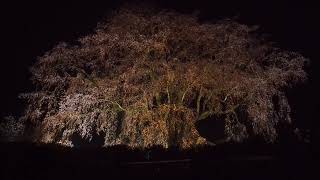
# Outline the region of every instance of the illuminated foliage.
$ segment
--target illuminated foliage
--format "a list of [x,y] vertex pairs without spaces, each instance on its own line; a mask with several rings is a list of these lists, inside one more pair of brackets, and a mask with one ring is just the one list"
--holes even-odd
[[225,141],[240,142],[251,137],[259,136],[270,142],[276,141],[278,132],[277,127],[278,123],[290,123],[290,109],[284,90],[306,79],[306,75],[303,69],[304,64],[307,60],[297,53],[289,52],[272,47],[270,43],[260,40],[253,35],[255,29],[231,20],[225,20],[210,24],[200,24],[196,17],[172,12],[154,12],[137,9],[123,8],[98,26],[95,33],[79,39],[80,45],[72,46],[62,43],[58,45],[39,59],[32,69],[34,84],[38,87],[36,92],[21,95],[30,102],[23,118],[34,125],[34,139],[39,142],[63,144],[69,146],[74,146],[73,138],[76,133],[85,141],[91,142],[95,135],[104,136],[104,146],[121,144],[143,148],[158,145],[165,147],[177,146],[183,148],[188,148],[207,143],[206,139],[200,135],[195,126],[196,121],[224,121]]

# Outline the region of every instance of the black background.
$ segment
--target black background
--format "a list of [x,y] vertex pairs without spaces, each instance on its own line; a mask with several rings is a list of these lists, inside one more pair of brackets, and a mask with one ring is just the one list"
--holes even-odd
[[[97,23],[101,20],[113,10],[120,6],[124,1],[103,1],[98,2],[90,1],[83,2],[77,1],[67,1],[63,2],[53,1],[40,1],[42,2],[23,1],[19,2],[11,1],[8,3],[1,2],[1,27],[0,83],[1,92],[0,95],[0,117],[8,115],[13,115],[17,116],[23,111],[23,106],[17,97],[19,93],[32,90],[32,83],[29,81],[30,75],[28,68],[36,61],[37,57],[42,55],[59,42],[63,41],[73,43],[79,37],[92,33]],[[309,77],[308,83],[296,87],[292,90],[288,92],[289,102],[292,109],[292,115],[295,121],[295,126],[304,129],[310,129],[312,133],[311,139],[314,146],[318,145],[319,137],[318,127],[320,119],[319,114],[320,101],[319,94],[320,90],[317,85],[320,83],[319,73],[320,63],[319,33],[320,34],[319,24],[320,20],[320,7],[314,3],[309,3],[306,1],[258,1],[207,1],[186,0],[184,1],[168,0],[154,2],[158,7],[165,8],[174,9],[184,13],[191,13],[197,9],[199,13],[200,19],[204,21],[212,21],[223,18],[236,16],[239,22],[247,24],[260,26],[259,32],[262,34],[268,34],[271,41],[275,42],[278,47],[299,52],[306,57],[310,59],[311,63],[307,70]]]

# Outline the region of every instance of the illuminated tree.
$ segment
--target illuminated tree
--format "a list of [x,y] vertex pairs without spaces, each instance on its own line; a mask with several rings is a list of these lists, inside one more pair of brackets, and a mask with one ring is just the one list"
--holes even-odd
[[123,144],[133,147],[148,147],[158,145],[165,147],[177,146],[185,148],[206,144],[207,140],[199,134],[194,123],[200,121],[221,121],[224,125],[224,142],[241,142],[249,138],[261,137],[268,142],[273,142],[277,139],[279,123],[291,123],[290,108],[285,93],[286,89],[307,79],[303,67],[306,59],[297,53],[282,50],[254,35],[255,28],[244,25],[228,19],[213,23],[200,24],[196,17],[167,11],[149,11],[138,9],[123,8],[98,26],[95,33],[79,39],[80,45],[71,47],[63,42],[48,52],[32,67],[33,81],[38,90],[20,96],[29,101],[23,119],[31,124],[34,129],[34,141],[74,146],[73,136],[77,135],[87,142],[93,141],[97,135],[103,137],[105,146]]

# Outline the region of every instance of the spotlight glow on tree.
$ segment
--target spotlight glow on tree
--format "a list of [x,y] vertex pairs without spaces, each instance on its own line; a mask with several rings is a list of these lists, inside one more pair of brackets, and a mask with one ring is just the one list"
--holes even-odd
[[241,142],[247,139],[259,136],[269,143],[277,140],[279,123],[291,123],[289,106],[284,90],[307,79],[303,67],[306,59],[297,53],[284,51],[277,48],[253,35],[255,29],[231,20],[225,20],[214,23],[199,23],[196,17],[167,11],[150,11],[138,9],[123,8],[98,26],[95,33],[79,39],[80,45],[72,46],[62,43],[48,52],[32,67],[33,81],[37,88],[34,92],[20,95],[29,101],[23,119],[33,126],[33,141],[48,143],[56,143],[68,146],[76,146],[75,137],[80,137],[81,141],[92,142],[97,137],[103,137],[104,146],[109,146],[122,144],[132,147],[145,148],[159,145],[166,148],[176,146],[184,149],[208,143],[205,137],[201,137],[194,124],[199,121],[223,121],[224,142]]

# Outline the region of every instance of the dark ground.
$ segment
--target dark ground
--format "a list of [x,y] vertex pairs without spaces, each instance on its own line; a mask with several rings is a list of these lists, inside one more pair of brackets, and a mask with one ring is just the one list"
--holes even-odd
[[130,151],[124,147],[115,147],[111,149],[70,149],[53,146],[40,146],[28,144],[5,144],[0,151],[1,164],[2,164],[0,179],[84,179],[135,178],[139,177],[150,178],[169,178],[178,177],[182,179],[197,179],[201,178],[224,179],[310,179],[314,173],[311,156],[307,152],[309,151],[307,145],[293,145],[285,147],[282,145],[262,145],[258,146],[238,145],[232,145],[222,146],[215,148],[202,148],[197,150],[187,151],[155,149],[149,151],[149,158],[147,157],[148,151]]
[[[185,13],[190,13],[197,9],[202,21],[214,21],[221,18],[237,16],[238,21],[248,24],[255,24],[260,26],[260,33],[269,35],[269,39],[275,42],[278,47],[299,52],[311,60],[310,66],[306,69],[309,74],[309,80],[306,84],[299,86],[288,92],[289,101],[292,108],[292,115],[296,126],[304,131],[311,130],[310,136],[311,143],[307,145],[301,143],[297,144],[290,141],[283,140],[281,145],[265,146],[246,145],[223,147],[219,150],[211,149],[204,149],[197,153],[193,152],[185,153],[176,151],[168,152],[154,150],[152,160],[192,159],[188,161],[164,163],[160,164],[129,165],[124,163],[143,160],[146,152],[134,152],[122,150],[114,150],[106,151],[98,149],[68,150],[50,146],[43,147],[22,143],[0,143],[1,179],[57,179],[63,177],[63,179],[93,179],[101,177],[108,178],[112,175],[120,176],[153,175],[183,176],[187,178],[202,176],[208,176],[223,179],[223,177],[241,179],[245,177],[264,179],[308,179],[312,170],[311,157],[317,155],[319,136],[319,113],[320,108],[319,87],[320,82],[319,69],[320,65],[319,44],[319,28],[320,6],[305,2],[281,1],[245,1],[248,3],[225,1],[197,1],[193,0],[179,1],[165,0],[157,3],[158,7],[175,9]],[[17,116],[23,111],[23,104],[16,98],[19,93],[32,90],[28,69],[35,61],[37,56],[42,55],[60,41],[72,43],[79,37],[91,33],[98,22],[113,9],[119,6],[123,1],[86,2],[72,1],[65,2],[49,1],[40,3],[25,1],[18,2],[12,1],[10,3],[1,5],[1,42],[2,46],[0,66],[1,87],[0,100],[0,117],[12,114]],[[269,158],[252,160],[260,153],[266,153]]]

